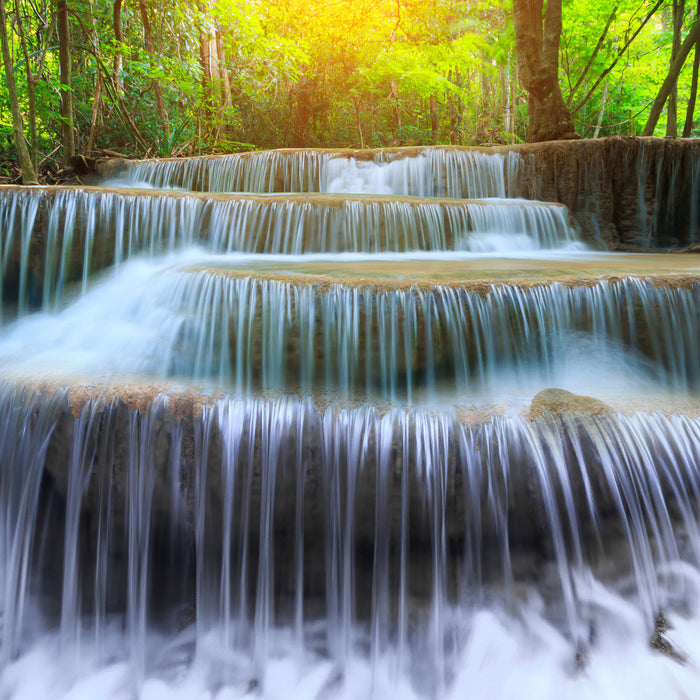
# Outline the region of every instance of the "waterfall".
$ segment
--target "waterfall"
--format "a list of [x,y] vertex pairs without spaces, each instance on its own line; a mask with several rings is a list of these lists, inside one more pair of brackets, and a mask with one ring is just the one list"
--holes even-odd
[[365,151],[292,149],[225,156],[130,162],[121,184],[173,187],[209,192],[340,192],[414,195],[424,197],[487,198],[521,197],[566,203],[584,240],[602,248],[619,245],[644,247],[690,245],[696,238],[700,157],[696,144],[680,140],[615,138],[583,140],[568,148],[566,155],[558,154],[558,149],[526,145],[509,149],[470,149],[455,147],[418,147]]
[[305,150],[278,151],[184,159],[162,159],[154,161],[142,161],[130,164],[127,182],[146,183],[155,187],[177,187],[187,190],[210,192],[318,192],[321,170],[332,154],[321,151]]
[[700,179],[696,176],[700,165],[700,146],[691,139],[611,137],[581,140],[571,147],[563,146],[543,148],[535,144],[520,147],[522,195],[532,199],[561,202],[569,208],[579,233],[585,241],[601,247],[619,247],[623,249],[680,248],[690,245],[697,239],[697,204],[700,199]]
[[197,196],[147,192],[139,194],[82,189],[57,190],[12,188],[3,192],[0,201],[0,219],[7,234],[0,256],[0,294],[16,296],[19,311],[24,314],[32,303],[47,309],[61,307],[70,284],[79,281],[84,294],[92,274],[108,266],[116,267],[136,255],[152,256],[198,244],[213,252],[243,252],[277,254],[478,250],[557,248],[574,240],[565,207],[514,200],[463,202],[407,200],[382,201],[369,198],[293,198],[275,199],[248,197],[205,199]]
[[393,399],[412,398],[416,385],[431,394],[446,380],[459,392],[492,384],[500,372],[511,371],[524,377],[539,371],[549,374],[565,359],[569,343],[591,341],[585,350],[605,362],[614,343],[643,358],[676,389],[699,386],[700,360],[695,351],[700,285],[687,289],[667,289],[636,278],[572,287],[556,284],[527,287],[491,285],[486,294],[450,286],[389,291],[335,284],[323,289],[272,280],[230,277],[205,270],[181,276],[164,294],[182,319],[165,355],[175,376],[212,377],[248,391],[258,382],[265,389],[293,386],[295,377],[302,392],[323,385],[349,395],[359,390]]
[[[71,414],[66,391],[44,395],[2,386],[0,516],[3,551],[18,553],[3,558],[4,652],[11,655],[34,640],[38,605],[61,610],[61,646],[76,657],[62,673],[62,683],[82,657],[127,667],[122,683],[142,683],[150,627],[177,628],[178,622],[163,615],[165,600],[183,595],[188,570],[196,568],[195,589],[185,598],[196,612],[196,634],[183,650],[163,650],[167,654],[205,655],[209,684],[236,687],[261,678],[287,643],[327,656],[342,674],[365,648],[373,660],[396,654],[393,673],[430,694],[454,675],[480,609],[526,609],[523,586],[540,585],[520,553],[538,551],[550,573],[543,584],[544,618],[561,630],[572,658],[590,645],[590,625],[602,624],[606,601],[598,589],[611,574],[603,563],[613,554],[619,570],[629,568],[632,582],[625,603],[651,623],[659,610],[675,609],[693,594],[693,580],[682,574],[686,565],[698,566],[698,477],[700,425],[697,419],[644,414],[555,419],[492,418],[481,424],[462,423],[455,412],[393,408],[384,414],[371,406],[318,410],[308,398],[219,400],[184,418],[176,418],[165,397],[157,397],[145,410],[134,410],[114,401],[90,400]],[[37,585],[55,564],[55,550],[63,551],[63,596],[43,601]],[[55,527],[56,508],[36,508],[39,502],[57,503],[65,499],[64,528]],[[87,540],[87,520],[94,521],[96,541]],[[109,633],[120,627],[125,630],[118,645]],[[559,589],[564,609],[553,608]],[[290,593],[280,600],[274,593],[282,588]]]
[[321,184],[322,191],[413,195],[423,197],[474,198],[502,198],[515,196],[520,190],[520,157],[514,153],[504,154],[500,153],[488,154],[476,151],[440,148],[423,149],[418,156],[402,157],[403,153],[387,154],[369,161],[338,157],[329,160],[322,171]]
[[[361,393],[400,401],[434,397],[443,392],[495,391],[508,382],[525,387],[553,381],[569,370],[579,376],[592,363],[614,367],[624,376],[622,362],[643,376],[681,394],[700,387],[700,359],[696,351],[699,284],[687,288],[658,286],[653,281],[635,277],[574,285],[557,283],[518,286],[501,284],[479,285],[382,286],[275,279],[263,274],[229,273],[224,269],[182,269],[170,262],[155,268],[138,261],[58,316],[47,314],[9,331],[0,345],[0,357],[6,368],[28,371],[43,357],[48,365],[73,371],[172,377],[212,382],[241,391],[290,389],[305,392],[316,389],[347,396]],[[107,332],[100,320],[107,314],[112,328]]]
[[103,187],[0,187],[0,698],[296,698],[516,699],[700,697],[700,617],[700,356],[698,352],[700,283],[693,255],[633,255],[591,250],[582,241],[654,245],[695,240],[698,171],[694,147],[665,140],[609,140],[489,149],[434,147],[368,151],[300,149],[130,163],[124,178]]
[[342,151],[284,150],[236,155],[149,161],[130,163],[126,183],[145,183],[157,187],[175,187],[206,192],[343,192],[413,195],[423,197],[460,197],[471,198],[515,196],[520,189],[520,163],[517,154],[487,154],[476,151],[445,148],[425,148],[416,153],[414,149],[375,152],[373,159],[368,160]]

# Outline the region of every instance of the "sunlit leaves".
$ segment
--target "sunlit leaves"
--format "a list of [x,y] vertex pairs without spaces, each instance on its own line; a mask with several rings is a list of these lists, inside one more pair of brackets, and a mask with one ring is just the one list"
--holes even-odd
[[[640,133],[648,114],[650,106],[668,69],[671,47],[671,27],[669,3],[664,3],[630,45],[617,64],[591,96],[587,104],[575,116],[579,133],[588,136],[592,134],[599,119],[602,123],[601,135],[613,133]],[[564,96],[574,106],[581,102],[594,85],[597,79],[613,61],[656,3],[652,0],[624,0],[602,3],[597,0],[563,0],[564,31],[562,36],[560,77]],[[688,95],[690,82],[690,65],[686,65],[679,81],[680,108],[679,119]],[[686,18],[685,27],[689,27],[694,18],[695,3],[686,3]],[[596,56],[592,56],[614,8],[615,14]],[[579,78],[589,63],[591,64],[584,81],[574,90]],[[603,85],[609,89],[601,119]],[[662,120],[658,127],[658,133],[663,133],[665,124]]]

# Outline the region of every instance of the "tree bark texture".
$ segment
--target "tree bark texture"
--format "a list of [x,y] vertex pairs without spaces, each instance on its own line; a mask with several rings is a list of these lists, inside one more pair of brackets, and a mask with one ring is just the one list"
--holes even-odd
[[211,140],[217,140],[222,133],[227,131],[226,115],[232,103],[231,88],[225,58],[225,51],[221,32],[217,24],[212,18],[205,4],[200,4],[199,8],[205,20],[204,26],[200,31],[199,37],[200,47],[200,62],[202,69],[202,85],[205,98],[205,116]]
[[212,30],[208,33],[200,32],[200,62],[202,69],[202,85],[205,102],[205,116],[209,133],[216,130],[218,126],[216,118],[219,112],[220,98],[220,91],[218,90],[219,60],[215,35]]
[[549,0],[546,5],[543,25],[543,0],[513,0],[517,64],[521,82],[528,95],[528,142],[578,138],[570,112],[563,100],[558,79],[558,63],[562,24],[561,0]]
[[113,81],[116,87],[121,90],[121,79],[122,57],[121,46],[124,42],[121,24],[122,0],[114,0],[113,7],[113,27],[115,39],[118,45],[114,55],[112,71]]
[[71,79],[71,55],[67,0],[57,0],[56,5],[57,22],[59,41],[59,58],[61,93],[62,132],[63,148],[63,165],[68,165],[75,154],[73,97]]
[[23,184],[27,185],[38,184],[36,174],[27,146],[23,130],[23,125],[14,73],[7,32],[7,18],[5,0],[0,0],[0,41],[5,74],[13,122],[13,138],[18,155],[22,176]]

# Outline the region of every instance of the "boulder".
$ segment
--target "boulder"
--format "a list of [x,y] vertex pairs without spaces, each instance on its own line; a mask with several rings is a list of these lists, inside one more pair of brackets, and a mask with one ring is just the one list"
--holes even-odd
[[536,419],[546,414],[556,417],[566,414],[582,414],[603,415],[613,411],[608,405],[596,398],[575,394],[562,389],[550,388],[538,392],[533,399],[528,414],[530,420]]

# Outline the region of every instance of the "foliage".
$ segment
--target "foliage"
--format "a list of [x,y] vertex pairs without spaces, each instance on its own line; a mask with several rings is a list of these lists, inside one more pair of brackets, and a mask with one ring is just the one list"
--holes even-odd
[[[73,0],[69,1],[77,152],[85,152],[92,135],[92,148],[144,155],[188,154],[286,146],[334,146],[363,147],[433,143],[477,144],[523,140],[526,127],[525,96],[516,76],[511,0],[313,0],[197,0],[148,2],[155,56],[147,53],[138,3],[121,4],[121,42],[116,40],[113,21],[115,0]],[[575,111],[576,127],[583,136],[639,132],[669,65],[671,37],[670,0],[666,0],[622,54],[621,49],[655,3],[651,0],[621,0],[613,5],[595,0],[563,0],[564,25],[561,46],[560,79],[564,98]],[[22,17],[37,97],[37,120],[43,158],[59,159],[61,120],[57,40],[53,3],[48,0],[15,0],[9,5],[12,48],[22,109],[28,112],[28,76],[21,49],[16,12]],[[6,152],[10,121],[5,85],[0,85],[0,150]],[[680,131],[690,88],[692,60],[682,71],[678,86]],[[154,82],[161,84],[169,121],[168,135],[163,133],[154,94]],[[695,3],[686,3],[684,35],[695,19]],[[598,79],[617,57],[616,66],[596,85]]]
[[[592,136],[599,118],[605,86],[607,91],[599,135],[623,134],[640,135],[652,103],[666,75],[670,63],[672,35],[671,2],[667,0],[659,7],[588,101],[575,115],[577,128],[582,136]],[[640,26],[645,17],[658,4],[652,0],[621,0],[612,4],[575,0],[564,0],[564,26],[562,44],[561,79],[563,92],[574,110],[598,78],[614,60],[627,41]],[[684,108],[690,92],[692,61],[686,64],[677,84],[682,108],[678,110],[680,132],[683,128]],[[687,2],[684,25],[689,28],[695,20],[695,4]],[[594,51],[614,8],[615,14],[598,53],[594,56]],[[572,89],[592,58],[592,63],[586,78],[577,90]],[[665,119],[658,124],[657,135],[664,135]]]

